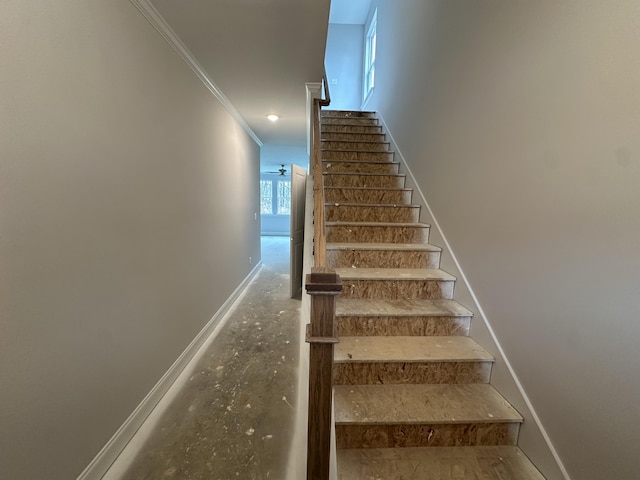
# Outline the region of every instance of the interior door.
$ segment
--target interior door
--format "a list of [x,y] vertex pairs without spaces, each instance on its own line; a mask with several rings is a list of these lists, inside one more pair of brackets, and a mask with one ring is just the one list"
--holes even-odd
[[303,256],[305,215],[306,187],[306,179],[307,173],[305,169],[293,164],[291,166],[291,203],[290,226],[290,290],[292,298],[301,298],[302,294]]

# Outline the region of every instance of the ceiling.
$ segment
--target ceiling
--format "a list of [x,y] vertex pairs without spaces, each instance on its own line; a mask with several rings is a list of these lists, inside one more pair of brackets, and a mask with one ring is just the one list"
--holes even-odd
[[[153,5],[205,70],[209,77],[230,101],[264,145],[284,145],[306,147],[306,96],[305,83],[322,81],[324,57],[329,16],[330,0],[150,0]],[[270,113],[280,114],[280,120],[272,124],[265,116]]]
[[360,25],[366,23],[367,16],[371,6],[371,0],[332,0],[331,3],[329,22],[339,24],[356,24]]

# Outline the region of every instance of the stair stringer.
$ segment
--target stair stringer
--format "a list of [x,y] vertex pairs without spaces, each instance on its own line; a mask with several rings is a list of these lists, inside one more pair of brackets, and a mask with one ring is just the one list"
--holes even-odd
[[443,231],[427,201],[390,129],[381,113],[377,111],[377,117],[390,143],[390,150],[395,152],[394,159],[400,163],[400,174],[406,174],[406,187],[412,188],[415,193],[412,203],[422,206],[421,221],[432,225],[430,232],[430,243],[442,247],[440,268],[457,277],[455,299],[474,313],[469,336],[495,357],[490,382],[518,411],[525,420],[520,429],[518,441],[518,445],[548,480],[571,480],[569,475],[543,424],[507,356],[494,330]]

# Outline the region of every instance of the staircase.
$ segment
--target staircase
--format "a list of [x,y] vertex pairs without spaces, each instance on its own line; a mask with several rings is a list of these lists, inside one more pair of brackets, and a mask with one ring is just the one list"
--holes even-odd
[[494,358],[468,336],[472,313],[453,299],[456,278],[439,268],[441,249],[428,243],[429,225],[420,222],[420,206],[411,204],[412,191],[406,188],[404,178],[374,112],[326,111],[322,111],[321,134],[326,207],[327,262],[341,277],[344,289],[337,302],[336,321],[340,342],[336,345],[334,357],[334,383],[338,478],[346,480],[371,479],[436,479],[440,480],[487,479],[542,480],[542,476],[516,446],[522,417],[489,383]]

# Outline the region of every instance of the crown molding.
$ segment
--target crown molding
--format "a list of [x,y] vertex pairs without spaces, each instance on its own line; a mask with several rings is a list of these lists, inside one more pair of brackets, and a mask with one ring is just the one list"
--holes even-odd
[[209,76],[205,70],[197,61],[191,52],[167,23],[161,15],[150,2],[149,0],[130,0],[133,5],[138,9],[149,22],[161,35],[191,69],[207,88],[220,102],[232,116],[261,148],[263,143],[247,123],[239,112],[225,95]]

